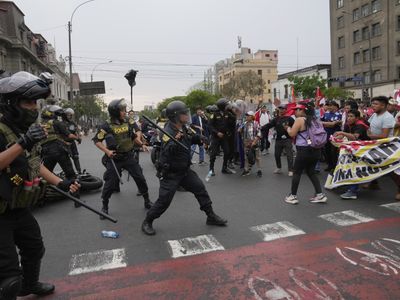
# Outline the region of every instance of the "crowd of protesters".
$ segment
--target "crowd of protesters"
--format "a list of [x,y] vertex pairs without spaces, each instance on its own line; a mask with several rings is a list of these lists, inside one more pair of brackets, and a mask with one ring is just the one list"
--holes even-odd
[[[400,105],[392,98],[381,96],[372,99],[368,105],[359,101],[351,99],[341,103],[335,101],[322,99],[304,100],[284,105],[279,105],[274,109],[269,109],[265,104],[253,111],[247,108],[246,102],[239,100],[232,102],[221,98],[216,104],[205,108],[198,107],[192,118],[192,128],[198,133],[208,138],[210,144],[205,147],[199,145],[199,166],[207,165],[205,154],[208,147],[210,156],[209,176],[215,176],[214,163],[217,157],[223,154],[223,160],[222,173],[230,175],[236,173],[235,169],[241,168],[241,176],[248,176],[252,174],[255,165],[255,176],[262,177],[261,156],[269,154],[269,149],[273,140],[276,169],[270,172],[277,174],[283,173],[282,158],[285,154],[287,161],[287,175],[293,179],[290,193],[284,200],[289,204],[298,204],[297,193],[302,173],[305,172],[311,181],[315,191],[314,196],[309,200],[313,203],[323,203],[327,202],[327,196],[323,193],[320,180],[318,176],[321,164],[326,163],[325,171],[332,174],[337,166],[339,154],[339,149],[331,142],[331,138],[344,139],[355,141],[377,140],[400,135]],[[348,185],[346,192],[340,196],[344,199],[357,199],[361,189],[379,189],[378,179],[363,185]],[[319,127],[324,131],[324,143],[316,147],[312,145],[308,130]],[[396,199],[400,201],[400,176],[393,172],[391,176],[397,187]],[[193,152],[197,146],[193,146]]]

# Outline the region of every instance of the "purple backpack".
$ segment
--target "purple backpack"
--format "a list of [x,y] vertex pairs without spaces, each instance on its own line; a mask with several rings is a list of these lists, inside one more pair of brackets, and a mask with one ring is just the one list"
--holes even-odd
[[321,121],[317,119],[315,119],[311,121],[311,126],[306,130],[308,137],[308,142],[311,147],[319,149],[319,148],[323,148],[327,142],[327,134],[325,130]]

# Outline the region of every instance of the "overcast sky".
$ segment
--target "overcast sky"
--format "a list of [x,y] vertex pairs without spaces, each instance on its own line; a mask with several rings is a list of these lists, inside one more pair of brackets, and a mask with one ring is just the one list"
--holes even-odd
[[[299,41],[299,66],[304,67],[321,63],[330,63],[329,10],[329,1],[325,0],[172,0],[96,0],[80,7],[76,12],[73,19],[72,52],[74,66],[73,71],[79,73],[82,81],[90,81],[90,75],[96,64],[112,60],[114,62],[98,66],[94,74],[94,80],[104,80],[106,84],[106,100],[125,97],[130,100],[130,89],[123,76],[131,68],[139,70],[134,101],[135,109],[140,109],[145,105],[155,104],[166,97],[185,94],[192,85],[202,80],[204,71],[219,60],[229,57],[237,50],[237,36],[242,36],[242,46],[251,48],[254,52],[260,49],[277,49],[279,53],[279,74],[295,70],[297,66],[296,43],[297,37]],[[49,43],[55,44],[58,55],[68,56],[68,42],[67,23],[73,13],[73,9],[85,0],[14,0],[25,15],[25,22],[32,31],[42,34]]]

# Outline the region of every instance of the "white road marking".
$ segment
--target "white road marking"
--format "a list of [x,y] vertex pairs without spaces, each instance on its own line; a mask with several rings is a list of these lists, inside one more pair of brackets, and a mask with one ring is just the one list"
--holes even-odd
[[400,202],[397,202],[388,204],[381,205],[381,206],[386,208],[397,212],[400,213]]
[[253,231],[261,234],[264,241],[270,241],[282,238],[299,235],[305,234],[305,232],[291,223],[287,221],[282,221],[284,222],[279,222],[275,223],[256,226],[249,228]]
[[218,241],[214,236],[210,235],[200,235],[202,236],[184,238],[179,240],[171,240],[167,241],[172,253],[172,258],[176,258],[195,255],[216,251],[226,250]]
[[319,217],[336,225],[341,226],[348,226],[362,223],[366,223],[375,220],[372,218],[357,212],[350,210],[347,211],[345,211],[327,214],[321,215]]
[[75,255],[74,254],[72,258],[70,264],[70,270],[69,275],[75,275],[99,271],[127,267],[125,249],[121,248],[123,249],[104,250],[96,252],[86,253]]

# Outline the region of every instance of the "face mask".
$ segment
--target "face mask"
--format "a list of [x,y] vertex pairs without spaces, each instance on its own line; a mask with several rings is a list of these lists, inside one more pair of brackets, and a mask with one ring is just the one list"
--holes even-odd
[[19,125],[20,129],[26,131],[37,119],[39,114],[40,113],[36,110],[25,109],[21,108],[21,118],[22,120]]

